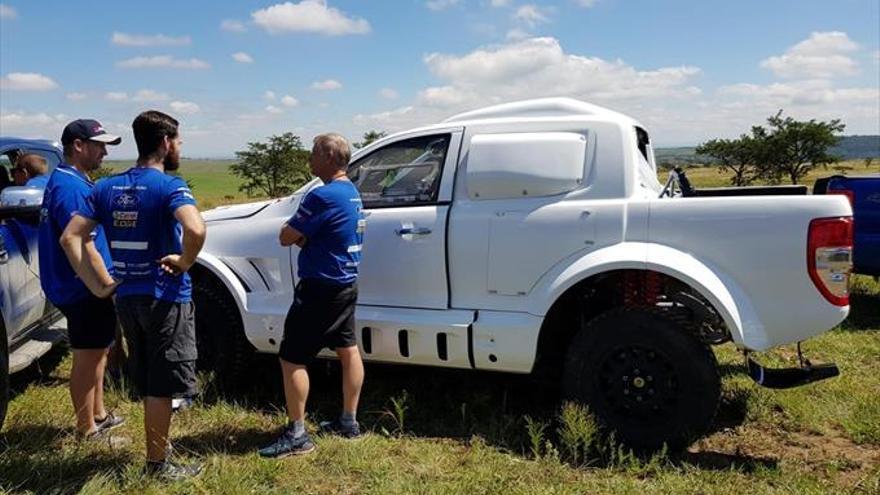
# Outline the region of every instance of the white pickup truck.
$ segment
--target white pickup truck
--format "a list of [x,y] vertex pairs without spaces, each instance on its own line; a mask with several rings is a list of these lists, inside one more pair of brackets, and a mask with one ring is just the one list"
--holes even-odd
[[[659,184],[649,135],[635,119],[573,99],[553,98],[506,104],[457,115],[438,124],[388,136],[354,153],[348,173],[361,192],[367,224],[360,271],[357,317],[359,347],[367,361],[539,374],[558,378],[567,397],[587,403],[603,424],[630,446],[643,449],[683,447],[710,427],[720,399],[720,379],[711,346],[732,340],[746,354],[800,341],[829,330],[847,317],[852,238],[851,208],[845,197],[782,196],[682,197]],[[221,380],[247,379],[247,356],[254,351],[277,353],[296,278],[297,248],[281,248],[276,240],[280,225],[292,215],[306,192],[322,185],[317,179],[287,198],[207,210],[208,241],[193,270],[201,367],[215,370]],[[789,387],[837,375],[833,364],[770,371],[748,359],[751,376],[770,387]]]

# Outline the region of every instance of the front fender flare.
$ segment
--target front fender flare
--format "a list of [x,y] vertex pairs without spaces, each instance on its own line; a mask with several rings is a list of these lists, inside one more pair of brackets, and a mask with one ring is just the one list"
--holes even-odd
[[206,269],[219,279],[219,280],[228,291],[234,300],[242,317],[247,313],[247,294],[245,289],[237,277],[228,266],[215,256],[207,253],[201,252],[197,257],[196,264]]

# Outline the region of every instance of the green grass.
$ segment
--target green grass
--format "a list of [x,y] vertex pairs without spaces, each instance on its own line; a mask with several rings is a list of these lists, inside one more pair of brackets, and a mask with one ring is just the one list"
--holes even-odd
[[[267,356],[253,371],[254,390],[236,400],[219,398],[208,385],[202,402],[175,417],[172,431],[176,450],[184,459],[205,461],[206,472],[197,479],[167,486],[140,475],[143,458],[142,409],[129,399],[124,386],[112,387],[106,402],[129,421],[117,434],[132,441],[124,448],[77,443],[72,434],[73,414],[66,389],[70,358],[62,354],[28,376],[15,376],[15,394],[0,442],[0,490],[19,493],[533,493],[731,494],[736,493],[876,493],[880,486],[880,361],[880,283],[859,277],[853,302],[856,318],[829,333],[808,342],[806,353],[817,360],[838,362],[843,376],[785,392],[756,387],[743,373],[742,357],[728,344],[717,350],[723,373],[724,400],[713,431],[682,455],[637,459],[617,450],[596,432],[591,418],[583,408],[559,408],[555,389],[520,376],[383,365],[369,365],[360,418],[370,433],[357,442],[318,436],[315,455],[278,461],[259,459],[254,450],[270,440],[284,420],[276,360]],[[313,431],[318,420],[332,418],[339,409],[339,373],[335,362],[313,368],[309,426]],[[760,357],[767,362],[791,362],[793,349],[785,348]]]
[[[644,495],[678,493],[723,494],[880,494],[880,283],[863,276],[854,280],[853,313],[841,326],[804,344],[806,354],[818,362],[834,361],[841,367],[840,377],[792,390],[774,391],[755,386],[745,375],[742,357],[729,343],[716,349],[723,378],[723,402],[712,431],[681,455],[635,459],[596,432],[586,409],[559,406],[557,389],[522,376],[370,364],[359,419],[371,433],[357,442],[317,436],[318,451],[314,455],[277,461],[260,459],[254,451],[271,439],[285,421],[276,359],[266,355],[252,371],[253,387],[246,396],[222,399],[206,381],[205,394],[195,408],[175,416],[171,434],[180,457],[204,461],[206,469],[200,478],[167,486],[142,476],[144,438],[141,405],[131,400],[123,383],[109,389],[106,403],[129,420],[116,435],[132,442],[123,448],[78,443],[72,435],[74,419],[67,390],[70,358],[60,349],[33,368],[14,377],[14,396],[0,441],[0,493],[327,493],[476,493],[547,494],[614,493]],[[183,168],[203,206],[210,201],[240,200],[226,162],[184,162]],[[309,426],[313,431],[317,420],[332,418],[339,410],[339,372],[335,363],[324,363],[313,368]],[[795,349],[788,347],[758,356],[764,363],[795,363]],[[712,186],[714,169],[694,169],[691,174],[698,186]]]

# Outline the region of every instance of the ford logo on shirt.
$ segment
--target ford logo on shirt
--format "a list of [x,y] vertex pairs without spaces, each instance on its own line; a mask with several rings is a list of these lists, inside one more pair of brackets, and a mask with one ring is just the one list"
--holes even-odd
[[138,204],[138,199],[136,195],[128,193],[122,193],[114,198],[114,204],[120,207],[125,208],[136,208]]

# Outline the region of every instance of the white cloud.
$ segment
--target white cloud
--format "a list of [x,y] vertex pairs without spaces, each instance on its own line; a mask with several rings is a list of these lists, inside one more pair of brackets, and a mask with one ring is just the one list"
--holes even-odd
[[237,62],[242,63],[253,63],[253,58],[248,54],[244,52],[236,52],[231,55],[233,59]]
[[840,32],[813,32],[809,38],[796,44],[790,48],[782,55],[769,57],[761,62],[761,67],[769,69],[779,76],[787,78],[832,78],[842,76],[850,76],[859,72],[857,62],[845,54],[858,50],[858,45],[850,39],[846,33]]
[[7,19],[11,20],[17,18],[17,11],[12,7],[4,4],[0,4],[0,19]]
[[429,87],[419,92],[418,98],[419,102],[428,106],[447,107],[453,107],[463,103],[473,96],[469,91],[452,86],[444,86],[440,87]]
[[384,99],[391,100],[397,99],[399,95],[397,91],[391,88],[382,88],[378,93],[379,96]]
[[265,107],[266,112],[267,112],[271,114],[279,114],[283,113],[283,110],[273,105],[269,105]]
[[355,123],[362,125],[363,124],[387,124],[396,118],[409,114],[415,109],[411,106],[406,106],[394,110],[366,115],[362,114],[355,115],[353,119]]
[[430,0],[424,3],[428,9],[435,11],[440,11],[455,5],[459,3],[460,0]]
[[304,0],[298,3],[286,2],[255,11],[251,15],[256,24],[271,34],[280,34],[288,32],[301,32],[318,33],[331,36],[336,36],[352,34],[365,34],[370,32],[370,25],[365,19],[349,17],[344,13],[335,8],[329,7],[324,0]]
[[794,105],[805,106],[828,104],[867,103],[880,101],[880,88],[834,88],[829,80],[819,79],[762,85],[743,83],[723,86],[718,89],[718,94],[723,96],[746,97],[751,103],[769,107]]
[[263,97],[265,99],[271,101],[275,99],[276,98],[276,94],[272,91],[268,90],[264,92]]
[[139,34],[131,34],[118,32],[114,32],[111,39],[111,43],[121,46],[146,47],[157,46],[176,46],[189,45],[192,39],[188,36],[173,37],[162,34],[149,35]]
[[162,56],[140,57],[136,57],[122,61],[116,63],[117,67],[124,68],[162,68],[185,69],[209,69],[211,65],[201,59],[191,58],[187,60],[183,59],[176,59],[169,55],[160,55]]
[[584,8],[590,8],[595,6],[599,1],[600,0],[576,0],[576,3],[580,6]]
[[517,8],[516,12],[513,15],[514,19],[521,22],[530,27],[535,27],[537,24],[549,22],[550,20],[547,13],[547,9],[543,9],[533,4],[526,4]]
[[60,135],[61,131],[68,121],[67,115],[61,114],[50,115],[44,112],[36,113],[28,113],[21,111],[5,111],[0,114],[0,129],[3,129],[3,133],[28,138],[55,138]]
[[128,97],[127,93],[123,92],[107,92],[104,97],[110,101],[127,101]]
[[336,90],[342,88],[342,84],[338,81],[331,79],[321,81],[317,81],[311,84],[311,88],[317,90]]
[[84,100],[88,97],[85,93],[77,92],[66,93],[66,98],[71,101],[80,101]]
[[491,0],[490,4],[491,4],[492,7],[505,7],[510,5],[511,4],[511,0]]
[[200,112],[200,106],[193,102],[183,101],[172,101],[169,105],[172,110],[173,111],[180,114],[194,114]]
[[243,33],[247,31],[246,27],[241,21],[228,19],[222,21],[220,26],[221,30],[229,32],[238,33]]
[[137,102],[152,102],[165,101],[171,98],[168,94],[159,92],[149,89],[142,89],[137,92],[134,96],[132,96],[131,100]]
[[286,95],[280,99],[281,103],[285,106],[290,107],[294,107],[299,105],[299,101],[294,97],[289,95]]
[[4,90],[27,91],[49,91],[57,88],[58,84],[50,78],[44,75],[37,73],[9,73],[4,77],[0,78],[0,89]]
[[531,36],[527,31],[518,28],[514,28],[507,31],[506,38],[509,40],[517,41],[525,39]]

